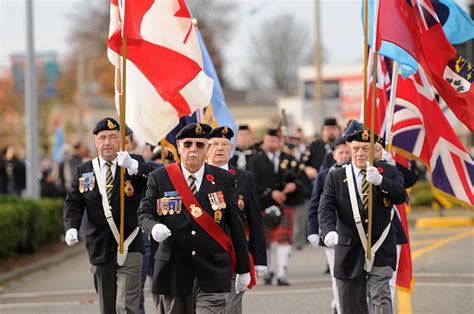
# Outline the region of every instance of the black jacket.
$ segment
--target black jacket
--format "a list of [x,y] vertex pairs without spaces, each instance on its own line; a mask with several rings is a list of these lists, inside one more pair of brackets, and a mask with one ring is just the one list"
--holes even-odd
[[[183,204],[181,214],[157,216],[157,200],[164,197],[166,192],[176,192],[181,195],[173,185],[164,167],[154,171],[149,175],[146,195],[140,204],[139,213],[140,226],[149,236],[153,227],[157,222],[166,225],[171,231],[171,236],[160,243],[157,251],[154,256],[155,260],[152,289],[153,293],[171,296],[183,296],[191,294],[195,277],[202,291],[212,293],[229,292],[231,283],[231,263],[229,254],[193,219]],[[242,222],[239,216],[235,198],[235,177],[228,171],[206,164],[202,183],[198,192],[195,196],[204,211],[213,217],[214,213],[208,198],[208,193],[222,191],[226,204],[219,226],[231,237],[236,255],[236,273],[246,273],[250,271],[247,245]],[[205,178],[207,174],[214,175],[214,184]]]
[[271,195],[274,190],[283,190],[286,184],[290,182],[294,182],[298,188],[294,192],[287,194],[287,200],[285,205],[292,206],[304,203],[307,195],[305,192],[306,188],[299,175],[300,173],[299,163],[295,159],[295,158],[283,152],[280,152],[278,172],[274,173],[274,165],[263,150],[259,150],[255,156],[250,161],[249,171],[253,173],[255,177],[256,186],[261,210],[265,210],[269,206],[278,204],[274,202]]
[[[344,168],[339,168],[328,173],[319,207],[319,224],[323,238],[331,231],[337,231],[339,238],[338,244],[335,249],[335,257],[334,274],[335,278],[345,280],[352,279],[360,275],[364,269],[365,253],[360,240],[353,217],[349,193],[348,184],[354,184],[356,192],[357,188],[356,182],[348,182]],[[393,204],[399,204],[405,201],[405,193],[402,176],[395,167],[382,162],[376,162],[375,166],[383,168],[383,178],[380,186],[373,186],[373,193],[374,197],[373,206],[372,242],[374,245],[390,221],[390,216]],[[392,224],[389,234],[375,255],[374,266],[390,266],[395,270],[396,264],[396,244],[395,229]],[[367,233],[367,213],[364,209],[359,195],[357,195],[361,219],[366,233]]]
[[249,234],[249,250],[252,254],[255,265],[267,265],[266,250],[266,244],[261,209],[259,204],[257,192],[254,180],[254,176],[251,172],[242,170],[230,166],[230,172],[235,173],[237,203],[242,220],[248,224]]
[[[88,222],[85,229],[86,242],[86,246],[89,256],[90,263],[96,265],[107,262],[114,262],[118,246],[105,217],[102,204],[102,198],[96,182],[92,191],[88,191],[81,193],[79,190],[79,179],[86,173],[93,172],[92,161],[87,161],[77,166],[71,185],[71,189],[67,194],[64,206],[64,220],[65,230],[72,228],[79,230],[84,210],[84,208],[87,212]],[[146,188],[147,174],[152,170],[151,167],[147,166],[142,157],[138,155],[132,155],[133,158],[139,161],[138,174],[130,176],[125,169],[125,182],[129,181],[134,190],[131,196],[125,196],[125,207],[124,240],[138,225],[137,210]],[[117,165],[114,180],[114,185],[111,204],[112,212],[116,226],[120,231],[120,167]],[[128,251],[131,252],[144,252],[142,236],[139,234],[130,245]]]

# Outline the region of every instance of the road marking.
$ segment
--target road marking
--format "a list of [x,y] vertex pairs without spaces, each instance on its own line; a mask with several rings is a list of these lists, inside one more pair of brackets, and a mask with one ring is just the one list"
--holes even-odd
[[[423,248],[412,252],[411,257],[413,262],[418,258],[423,255],[429,252],[439,248],[450,243],[472,235],[474,234],[474,228],[470,228],[470,229],[464,232],[439,240],[435,240],[434,243]],[[408,294],[400,293],[399,296],[398,303],[399,313],[412,314],[411,296]],[[442,283],[438,284],[436,283],[416,283],[417,287],[423,286],[438,287],[436,286],[451,287],[473,287],[473,284],[459,283],[454,284]],[[439,233],[440,229],[433,233]]]
[[428,246],[418,250],[412,252],[411,257],[412,255],[412,261],[414,261],[421,256],[429,252],[444,246],[449,243],[462,239],[469,236],[474,235],[474,228],[471,228],[471,229],[459,234],[454,235],[440,240],[437,240],[432,244]]
[[23,303],[0,304],[0,309],[11,309],[23,307],[22,308],[34,307],[55,306],[74,306],[81,305],[98,304],[98,301],[87,301],[81,300],[83,301],[76,301],[54,302],[45,302]]
[[10,293],[0,294],[0,299],[13,298],[33,297],[56,296],[79,295],[92,294],[96,294],[95,290],[91,289],[85,289],[81,290],[64,290],[48,291],[34,292],[14,293]]

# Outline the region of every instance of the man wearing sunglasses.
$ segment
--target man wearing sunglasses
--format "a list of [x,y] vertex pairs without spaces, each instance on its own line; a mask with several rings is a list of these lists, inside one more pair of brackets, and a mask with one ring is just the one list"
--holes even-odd
[[160,243],[155,259],[152,292],[163,296],[163,304],[166,313],[221,313],[225,310],[227,295],[230,290],[232,271],[236,273],[236,290],[242,292],[250,282],[250,266],[247,245],[242,222],[239,216],[234,192],[235,180],[231,173],[205,163],[209,135],[211,126],[200,123],[194,123],[184,127],[176,136],[178,150],[181,162],[156,170],[149,176],[147,193],[139,208],[139,219],[141,228]]
[[[240,216],[245,225],[249,240],[249,250],[252,255],[255,266],[255,270],[258,277],[263,276],[267,270],[266,245],[262,217],[259,205],[258,196],[254,180],[254,176],[251,172],[239,169],[229,165],[230,154],[233,146],[231,140],[234,135],[232,129],[226,126],[222,126],[211,130],[207,154],[208,164],[221,168],[235,174],[237,202]],[[226,314],[235,313],[242,313],[242,305],[243,293],[236,293],[235,289],[232,289],[228,297],[226,309]]]

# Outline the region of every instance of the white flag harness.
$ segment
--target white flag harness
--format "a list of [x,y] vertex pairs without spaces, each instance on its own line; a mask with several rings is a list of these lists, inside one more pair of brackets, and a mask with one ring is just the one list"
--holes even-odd
[[361,219],[354,185],[355,181],[354,178],[351,165],[347,165],[345,168],[348,186],[353,216],[360,240],[364,249],[365,254],[365,258],[364,269],[368,272],[370,272],[372,268],[377,250],[378,250],[388,235],[391,226],[391,222],[393,218],[394,212],[392,207],[390,221],[384,230],[379,238],[371,248],[371,260],[369,261],[367,257],[367,236],[364,230]]
[[[114,237],[118,245],[120,245],[120,235],[116,225],[114,221],[107,195],[105,185],[105,180],[103,176],[99,165],[98,158],[94,158],[92,162],[95,175],[97,178],[97,183],[100,193],[102,197],[102,203],[104,214]],[[119,266],[123,266],[127,258],[128,248],[131,243],[135,238],[139,231],[139,227],[136,227],[130,235],[128,236],[123,245],[124,247],[123,253],[121,254],[119,249],[117,249],[117,263]]]

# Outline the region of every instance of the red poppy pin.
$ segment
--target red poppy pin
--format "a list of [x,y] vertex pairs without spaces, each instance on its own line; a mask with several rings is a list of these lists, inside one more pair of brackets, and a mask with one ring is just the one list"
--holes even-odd
[[384,171],[385,170],[381,167],[378,167],[377,169],[379,173],[383,173]]
[[236,174],[235,170],[231,168],[230,170],[229,168],[229,172],[235,175]]
[[206,176],[206,180],[212,183],[213,184],[215,184],[214,179],[215,179],[213,175],[211,174],[207,174]]

